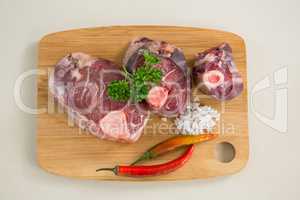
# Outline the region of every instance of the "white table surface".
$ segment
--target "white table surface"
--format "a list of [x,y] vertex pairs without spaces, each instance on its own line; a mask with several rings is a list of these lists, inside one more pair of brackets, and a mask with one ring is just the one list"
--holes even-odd
[[[165,198],[180,199],[184,198],[195,199],[280,199],[300,199],[300,163],[299,159],[300,149],[300,133],[297,128],[298,120],[300,87],[299,83],[300,63],[300,36],[300,0],[256,0],[240,1],[228,0],[224,1],[176,0],[162,1],[154,0],[150,1],[134,0],[109,0],[105,1],[95,0],[77,1],[55,0],[48,1],[34,0],[21,1],[11,0],[0,0],[0,59],[2,64],[0,76],[1,99],[0,97],[2,136],[0,142],[0,200],[39,199],[70,199],[74,200],[81,199],[144,199]],[[249,87],[249,94],[257,82],[282,67],[288,67],[288,84],[283,86],[288,88],[288,129],[287,133],[281,133],[262,122],[256,115],[258,111],[271,117],[274,113],[276,87],[257,94],[253,100],[254,110],[249,105],[250,159],[246,168],[238,174],[232,176],[207,180],[202,180],[175,182],[156,182],[140,183],[118,182],[84,181],[51,175],[39,168],[35,160],[35,116],[24,113],[16,105],[13,94],[14,82],[23,71],[36,68],[37,52],[37,41],[45,34],[66,29],[110,25],[126,25],[129,24],[152,24],[189,26],[220,29],[237,33],[245,39],[247,47],[247,52]],[[22,97],[28,106],[34,106],[36,97],[34,78],[24,81],[23,93]]]

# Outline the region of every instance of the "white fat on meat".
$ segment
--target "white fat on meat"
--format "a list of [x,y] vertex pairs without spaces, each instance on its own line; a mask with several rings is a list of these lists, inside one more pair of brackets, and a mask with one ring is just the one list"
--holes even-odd
[[82,76],[81,73],[80,73],[78,68],[77,68],[73,70],[72,69],[71,74],[72,78],[76,80],[76,81],[80,80]]
[[151,88],[148,94],[147,98],[147,102],[151,105],[156,108],[160,108],[166,103],[168,96],[168,90],[166,88],[158,86],[154,86],[156,87]]
[[103,132],[107,136],[123,138],[128,138],[130,134],[128,128],[128,126],[125,113],[122,111],[111,111],[99,122],[100,124],[100,126]]
[[91,56],[90,55],[79,52],[75,52],[77,53],[72,53],[72,57],[76,59],[77,59],[77,64],[79,68],[82,68],[86,66],[91,66],[93,62],[94,63],[97,60]]

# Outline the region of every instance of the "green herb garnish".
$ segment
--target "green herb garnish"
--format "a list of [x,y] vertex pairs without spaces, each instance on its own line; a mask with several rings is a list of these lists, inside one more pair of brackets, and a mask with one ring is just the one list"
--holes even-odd
[[142,67],[141,65],[133,74],[128,73],[124,67],[124,69],[127,80],[116,80],[111,82],[108,87],[108,94],[113,100],[120,101],[127,101],[131,97],[133,102],[140,102],[145,99],[146,99],[149,92],[150,87],[154,85],[159,84],[162,78],[162,71],[159,69],[153,67],[153,65],[158,64],[160,61],[158,57],[148,51],[144,50],[143,55],[145,61]]
[[155,68],[148,66],[144,66],[139,68],[138,68],[134,74],[133,73],[133,78],[134,82],[151,82],[156,83],[156,84],[160,82],[162,77],[162,73],[160,69]]
[[143,53],[144,58],[145,62],[145,65],[149,65],[151,66],[159,63],[160,61],[158,57],[157,57],[153,54],[146,50],[144,50]]
[[130,97],[130,90],[129,83],[125,80],[113,80],[108,86],[108,95],[114,100],[123,101],[127,101]]

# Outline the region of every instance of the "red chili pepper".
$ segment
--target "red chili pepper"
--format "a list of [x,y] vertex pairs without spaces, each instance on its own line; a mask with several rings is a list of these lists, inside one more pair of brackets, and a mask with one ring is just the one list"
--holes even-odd
[[190,145],[186,151],[179,157],[173,160],[163,164],[144,166],[145,165],[135,166],[116,166],[113,168],[103,168],[95,170],[97,171],[103,171],[105,170],[114,172],[115,175],[122,176],[138,177],[151,176],[155,176],[169,173],[183,166],[190,158],[192,154],[194,149],[194,145]]
[[172,137],[152,147],[145,152],[134,162],[130,165],[134,165],[139,162],[152,159],[168,152],[176,149],[185,146],[193,144],[200,143],[208,141],[215,139],[219,135],[210,133],[210,134],[193,135],[189,135],[181,136],[183,135]]

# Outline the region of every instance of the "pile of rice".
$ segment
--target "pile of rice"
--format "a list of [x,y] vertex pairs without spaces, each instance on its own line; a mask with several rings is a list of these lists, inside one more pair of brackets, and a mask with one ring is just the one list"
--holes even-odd
[[175,123],[180,134],[189,135],[196,135],[204,133],[211,132],[216,125],[216,124],[220,117],[220,114],[214,109],[209,106],[201,106],[197,103],[191,103],[187,108],[185,112],[177,118],[176,117]]

